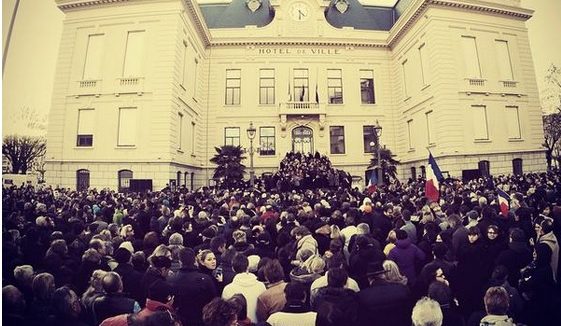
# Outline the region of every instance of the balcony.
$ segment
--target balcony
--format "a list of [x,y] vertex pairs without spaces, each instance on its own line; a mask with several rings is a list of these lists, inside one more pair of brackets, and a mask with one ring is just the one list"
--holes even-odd
[[326,113],[325,105],[321,103],[311,102],[286,102],[279,104],[279,115],[293,116],[312,115],[325,115]]
[[135,93],[141,96],[144,91],[144,77],[128,77],[126,78],[117,78],[116,80],[115,95]]
[[101,80],[80,80],[75,83],[74,90],[73,94],[74,92],[75,97],[92,95],[99,96],[101,92]]

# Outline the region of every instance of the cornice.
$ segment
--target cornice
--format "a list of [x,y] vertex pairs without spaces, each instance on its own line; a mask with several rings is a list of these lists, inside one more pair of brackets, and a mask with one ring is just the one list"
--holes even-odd
[[425,12],[430,7],[444,7],[484,13],[504,16],[523,20],[527,20],[532,17],[533,10],[482,1],[474,0],[418,0],[415,4],[411,5],[407,11],[400,18],[396,24],[392,27],[387,43],[391,49],[395,44]]
[[194,3],[194,0],[185,0],[183,1],[188,9],[190,14],[194,21],[193,21],[201,37],[205,47],[208,47],[211,43],[210,39],[211,39],[210,33],[206,25],[203,21],[204,19],[202,13],[199,8],[197,4]]
[[60,0],[56,0],[58,8],[63,12],[74,9],[79,8],[91,7],[101,5],[118,3],[127,2],[130,0],[80,0],[72,1]]
[[210,42],[212,47],[246,46],[335,46],[369,48],[386,48],[389,46],[384,43],[366,43],[362,40],[352,41],[323,41],[303,40],[301,41],[297,40],[253,41],[249,40],[227,41],[222,41],[218,40]]

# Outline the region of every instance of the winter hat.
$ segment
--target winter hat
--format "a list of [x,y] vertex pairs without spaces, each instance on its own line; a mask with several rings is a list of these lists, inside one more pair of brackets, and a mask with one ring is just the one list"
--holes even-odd
[[171,266],[171,260],[169,257],[163,256],[153,256],[151,259],[151,261],[154,267],[159,268],[170,268]]
[[161,303],[167,303],[170,297],[173,293],[171,286],[166,282],[162,280],[157,280],[151,284],[148,289],[148,293],[147,298]]
[[465,215],[470,219],[476,219],[480,216],[479,215],[475,210],[472,210],[470,211]]
[[383,266],[383,262],[381,261],[376,261],[368,264],[366,270],[366,275],[369,276],[382,274],[386,273],[386,271]]

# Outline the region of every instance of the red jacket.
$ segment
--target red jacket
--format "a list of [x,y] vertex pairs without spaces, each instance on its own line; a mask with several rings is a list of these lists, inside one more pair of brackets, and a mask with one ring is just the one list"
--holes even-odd
[[[137,316],[139,320],[143,320],[157,311],[163,309],[159,308],[162,307],[169,311],[174,312],[174,310],[172,306],[153,300],[147,299],[145,308],[140,311]],[[99,326],[128,326],[128,318],[129,314],[124,314],[112,317],[111,317],[104,320]]]

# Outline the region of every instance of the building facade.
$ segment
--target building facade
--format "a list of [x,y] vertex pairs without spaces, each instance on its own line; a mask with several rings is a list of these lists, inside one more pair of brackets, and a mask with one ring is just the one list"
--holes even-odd
[[65,15],[49,123],[46,180],[51,184],[80,189],[89,187],[127,189],[131,180],[147,180],[155,190],[170,184],[194,188],[211,183],[213,167],[209,161],[218,146],[229,144],[250,148],[246,131],[251,121],[256,128],[254,165],[257,173],[274,172],[287,151],[318,152],[328,155],[335,166],[363,179],[375,148],[374,124],[382,125],[381,143],[398,156],[400,179],[423,174],[430,149],[443,171],[455,178],[545,170],[541,111],[525,20],[531,19],[532,11],[520,7],[520,0],[399,0],[390,7],[370,6],[355,0],[233,0],[227,3],[199,4],[194,0],[71,0],[55,0]]

